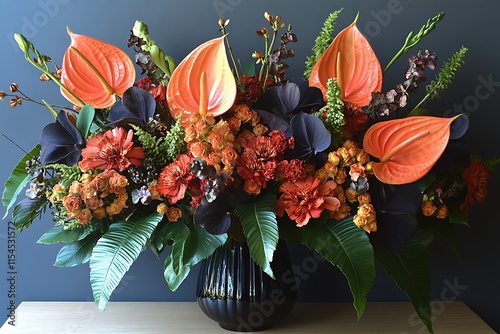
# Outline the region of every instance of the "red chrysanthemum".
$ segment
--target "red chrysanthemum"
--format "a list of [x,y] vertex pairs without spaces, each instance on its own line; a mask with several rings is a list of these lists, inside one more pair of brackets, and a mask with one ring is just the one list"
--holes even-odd
[[194,179],[194,176],[191,172],[189,166],[192,160],[190,156],[183,154],[178,157],[177,160],[163,168],[158,178],[158,183],[157,188],[159,193],[163,196],[168,198],[173,205],[175,203],[183,198],[190,182]]
[[103,134],[99,134],[93,137],[88,140],[86,146],[82,151],[82,161],[78,164],[83,171],[93,168],[105,170],[114,170],[123,171],[131,164],[137,166],[141,165],[142,161],[145,157],[144,150],[140,147],[134,147],[132,130],[127,131],[119,127],[114,129],[110,130]]
[[295,220],[298,227],[304,226],[308,223],[310,218],[319,218],[324,209],[331,211],[336,211],[340,206],[340,200],[334,196],[335,194],[334,189],[338,186],[335,182],[331,180],[321,184],[321,181],[311,176],[309,176],[304,179],[299,180],[294,183],[290,182],[285,182],[281,185],[279,190],[283,193],[279,199],[277,205],[277,213],[279,217],[283,216],[286,211],[290,219]]
[[468,191],[464,202],[460,205],[460,209],[467,211],[469,211],[474,202],[481,203],[486,199],[487,193],[487,187],[490,173],[487,167],[484,163],[478,162],[474,162],[466,169],[460,174],[466,183]]

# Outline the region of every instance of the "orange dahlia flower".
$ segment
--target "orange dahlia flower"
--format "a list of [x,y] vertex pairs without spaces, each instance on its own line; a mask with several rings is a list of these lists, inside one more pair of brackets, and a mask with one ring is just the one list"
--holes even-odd
[[86,146],[82,151],[82,161],[78,164],[83,171],[93,168],[105,170],[115,170],[124,171],[128,166],[132,164],[136,166],[140,165],[145,157],[145,153],[141,147],[134,147],[132,129],[127,132],[123,128],[117,127],[103,134],[99,134],[89,139]]
[[319,218],[324,209],[331,211],[335,211],[339,209],[341,203],[335,196],[334,190],[338,186],[335,182],[331,180],[321,184],[320,179],[309,176],[304,179],[298,180],[294,183],[290,182],[285,182],[280,186],[280,190],[283,194],[279,199],[277,205],[277,213],[279,217],[283,216],[286,211],[290,219],[296,221],[298,227],[304,226],[308,223],[310,218]]

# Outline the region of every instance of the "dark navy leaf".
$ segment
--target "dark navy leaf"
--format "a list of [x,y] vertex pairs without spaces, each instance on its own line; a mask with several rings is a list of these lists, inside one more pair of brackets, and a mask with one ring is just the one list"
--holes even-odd
[[322,106],[324,104],[323,97],[321,90],[315,87],[309,87],[309,83],[304,78],[298,77],[300,78],[294,78],[290,80],[290,83],[294,83],[298,86],[300,93],[300,100],[298,104],[294,110],[295,112],[302,111],[307,112],[311,111],[311,108],[318,107]]
[[127,128],[129,124],[134,124],[142,127],[154,116],[156,105],[155,99],[150,93],[143,89],[135,86],[133,86],[126,90],[121,101],[117,101],[111,108],[108,116],[108,120],[113,126],[118,127],[118,126]]
[[467,144],[462,138],[457,140],[451,140],[449,141],[445,150],[441,156],[432,168],[432,172],[438,172],[436,173],[444,172],[455,169],[466,168],[470,163],[470,156]]
[[78,130],[69,119],[69,114],[62,110],[58,115],[55,123],[47,125],[43,130],[39,142],[42,148],[41,151],[40,158],[42,165],[57,163],[65,164],[70,166],[76,164],[80,158],[81,154],[81,148],[83,145],[83,138]]
[[377,232],[371,237],[377,242],[394,253],[401,249],[411,240],[417,229],[418,223],[416,216],[420,212],[422,203],[422,193],[416,184],[396,185],[389,185],[385,184],[373,179],[370,183],[370,191],[373,204],[377,213]]
[[331,134],[325,127],[322,121],[317,116],[303,113],[304,112],[300,112],[292,118],[291,123],[293,135],[295,139],[295,147],[291,154],[293,157],[307,160],[312,155],[325,150],[330,146],[331,140]]
[[286,120],[270,112],[263,110],[256,110],[259,114],[262,120],[270,129],[282,131],[285,135],[288,138],[292,136],[292,129],[290,123]]
[[467,131],[469,126],[469,119],[467,115],[463,114],[452,122],[451,124],[450,131],[450,140],[458,139],[462,137]]
[[194,223],[202,227],[211,234],[215,235],[219,235],[227,232],[231,226],[232,218],[230,212],[232,212],[236,206],[243,202],[247,199],[243,190],[239,190],[237,191],[221,193],[214,201],[208,202],[205,197],[202,199],[201,204],[196,210],[194,216]]

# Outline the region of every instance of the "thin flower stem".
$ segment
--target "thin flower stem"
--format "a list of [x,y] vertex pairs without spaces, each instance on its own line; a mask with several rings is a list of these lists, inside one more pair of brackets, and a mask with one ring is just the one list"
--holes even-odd
[[0,135],[7,139],[9,141],[18,148],[26,154],[27,154],[30,153],[25,150],[19,145],[9,137],[2,132],[0,132]]
[[414,112],[432,95],[429,93],[427,93],[424,97],[412,110],[408,115],[409,116],[411,116],[413,112]]
[[261,82],[262,78],[266,64],[268,63],[268,58],[269,46],[268,42],[269,42],[268,34],[264,35],[265,41],[265,48],[264,59],[261,63],[261,68],[259,74],[259,82],[260,80]]
[[54,82],[61,88],[69,94],[78,101],[78,103],[82,105],[82,106],[86,104],[72,92],[63,84],[60,81],[52,72],[46,68],[44,68],[40,66],[36,63],[27,55],[26,58],[30,63],[41,71],[45,74]]
[[[38,101],[31,98],[18,89],[17,92],[18,92],[22,95],[21,99],[25,101],[31,102],[39,105],[46,106],[50,106],[49,110],[52,108],[57,108],[69,110],[73,110],[71,107],[59,105],[50,104],[46,104],[48,103],[44,101],[42,102]],[[12,94],[8,94],[5,96],[14,97],[19,97],[19,96]]]
[[272,51],[273,50],[276,39],[276,38],[278,31],[279,28],[275,28],[274,30],[273,28],[273,37],[268,49],[266,53],[266,65],[267,63],[266,69],[265,80],[263,84],[263,90],[264,92],[267,88],[267,83],[269,75],[270,68],[269,67],[270,63],[269,58],[270,54]]
[[221,31],[225,39],[225,40],[228,50],[233,66],[237,80],[237,82],[241,89],[243,89],[243,85],[241,81],[240,75],[239,73],[237,64],[235,60],[231,45],[230,44],[227,32],[226,31],[225,26],[221,26]]

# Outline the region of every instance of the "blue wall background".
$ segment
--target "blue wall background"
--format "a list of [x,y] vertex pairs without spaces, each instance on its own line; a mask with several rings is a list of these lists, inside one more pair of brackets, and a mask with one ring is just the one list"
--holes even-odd
[[[500,155],[499,144],[500,57],[500,2],[495,0],[457,1],[367,0],[282,0],[266,1],[232,0],[107,1],[95,0],[19,0],[2,2],[0,13],[0,90],[8,91],[11,82],[17,82],[21,90],[36,100],[44,99],[53,104],[66,104],[54,84],[38,82],[39,72],[27,63],[12,38],[14,32],[21,32],[43,52],[60,64],[63,54],[69,43],[66,26],[75,32],[95,37],[125,49],[130,30],[137,18],[146,22],[154,39],[169,54],[179,61],[196,46],[209,39],[219,36],[217,21],[220,16],[232,19],[229,28],[234,53],[246,64],[252,52],[261,48],[261,41],[254,32],[267,24],[262,16],[265,11],[282,16],[284,22],[293,24],[293,29],[300,41],[294,47],[297,56],[290,61],[289,76],[301,76],[303,64],[327,15],[338,8],[345,8],[338,21],[338,31],[351,23],[359,10],[358,26],[369,38],[383,67],[400,47],[410,30],[418,30],[428,19],[441,11],[446,11],[445,20],[418,46],[436,52],[441,62],[449,57],[463,45],[469,48],[465,66],[458,74],[455,82],[439,101],[430,102],[427,106],[436,110],[445,110],[461,103],[470,114],[471,124],[467,137],[473,153],[490,159]],[[457,258],[440,239],[433,245],[433,298],[442,299],[450,284],[460,285],[455,291],[456,298],[463,301],[496,330],[500,332],[500,249],[497,235],[500,176],[494,174],[490,183],[488,201],[471,211],[470,226],[462,228],[459,235],[460,253]],[[22,233],[17,233],[16,254],[16,302],[40,300],[59,301],[92,301],[87,265],[69,269],[52,267],[59,246],[36,245],[36,240],[52,226],[51,217],[47,216]],[[197,267],[175,294],[170,291],[163,279],[163,259],[159,260],[147,250],[131,269],[113,295],[113,300],[178,301],[194,301]],[[7,100],[0,102],[0,130],[26,150],[36,145],[42,126],[54,120],[46,108],[30,103],[11,109]],[[346,281],[339,271],[323,263],[303,281],[299,293],[300,300],[351,301]],[[5,320],[9,301],[7,279],[7,218],[0,224],[0,322]],[[0,138],[0,187],[2,191],[9,172],[24,154],[4,138]],[[405,295],[380,271],[373,291],[369,296],[370,300],[405,300]],[[388,88],[399,82],[407,65],[404,56],[385,78],[384,87]],[[300,247],[291,247],[298,264],[308,252]]]

